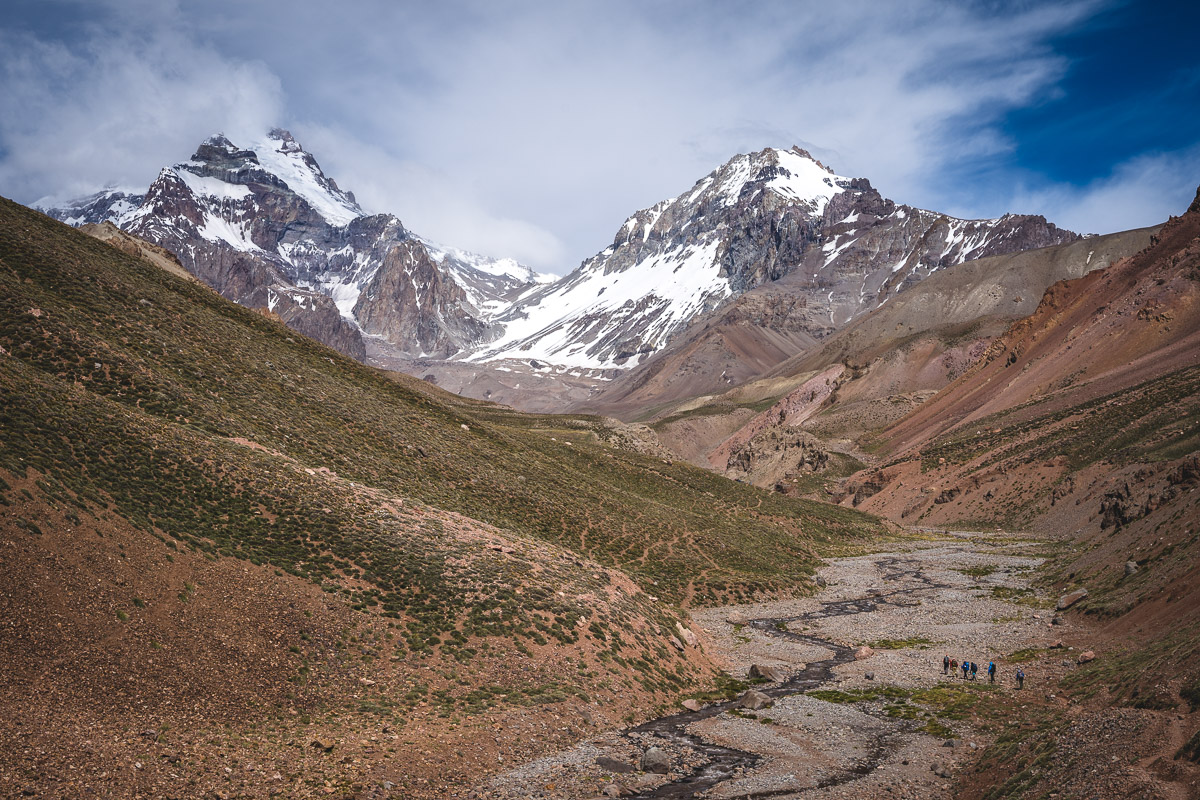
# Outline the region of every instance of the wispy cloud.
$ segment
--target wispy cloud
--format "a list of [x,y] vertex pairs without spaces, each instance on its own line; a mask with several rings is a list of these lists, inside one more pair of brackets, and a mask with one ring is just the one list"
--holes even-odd
[[145,188],[160,168],[188,157],[206,131],[226,130],[235,135],[264,129],[284,113],[280,80],[262,63],[225,57],[169,29],[160,29],[146,40],[106,30],[80,42],[60,42],[14,32],[0,33],[0,82],[6,87],[0,97],[0,190],[27,202],[46,195],[67,197],[111,183]]
[[1117,217],[1114,192],[1013,191],[1017,173],[1001,168],[1014,147],[998,123],[1008,110],[1052,95],[1067,65],[1048,43],[1102,7],[1098,0],[1050,4],[967,4],[922,0],[841,3],[834,7],[784,2],[455,2],[416,4],[366,0],[336,7],[326,3],[213,1],[203,5],[111,2],[73,5],[86,26],[56,35],[37,29],[0,38],[0,75],[9,88],[0,103],[0,190],[27,201],[115,180],[146,183],[158,167],[184,158],[204,135],[220,129],[230,134],[278,123],[290,127],[333,177],[371,209],[396,212],[410,228],[435,239],[564,272],[606,244],[627,214],[680,191],[738,151],[804,144],[842,174],[869,177],[886,195],[930,208],[986,213],[1013,195],[1061,222],[1093,230],[1107,213]]
[[1200,179],[1200,144],[1180,151],[1144,154],[1119,165],[1109,174],[1082,186],[1038,182],[1031,187],[1019,189],[1010,201],[1013,208],[1036,209],[1064,227],[1082,232],[1106,233],[1157,224],[1184,212],[1195,195]]

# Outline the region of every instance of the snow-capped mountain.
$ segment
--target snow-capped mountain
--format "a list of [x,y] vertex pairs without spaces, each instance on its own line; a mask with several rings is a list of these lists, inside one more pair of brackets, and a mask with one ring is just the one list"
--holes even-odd
[[408,231],[394,215],[365,215],[350,192],[342,190],[288,132],[277,129],[243,149],[219,134],[205,141],[189,160],[163,170],[144,195],[114,188],[46,212],[72,224],[107,220],[174,253],[188,270],[232,300],[276,314],[292,327],[352,355],[379,363],[437,379],[460,393],[521,403],[509,394],[553,391],[554,381],[577,380],[573,398],[657,353],[696,321],[757,287],[769,285],[787,297],[769,307],[787,310],[806,341],[818,340],[938,269],[984,256],[1062,243],[1079,238],[1036,217],[1009,215],[993,220],[961,220],[885,200],[865,179],[840,177],[803,150],[768,149],[734,157],[683,193],[629,217],[610,245],[561,279],[540,275],[510,259],[492,259],[430,242]]
[[113,188],[109,187],[88,196],[62,202],[49,197],[38,202],[35,207],[69,225],[76,227],[86,224],[97,224],[125,217],[140,206],[144,199],[144,194],[138,194],[136,190]]
[[623,225],[612,244],[558,282],[531,293],[497,318],[504,334],[468,357],[472,361],[527,359],[578,368],[602,370],[634,366],[657,351],[695,319],[752,288],[790,276],[800,276],[796,289],[814,295],[808,305],[831,331],[937,269],[979,257],[1075,240],[1078,235],[1047,224],[1042,217],[1008,215],[994,220],[962,220],[893,203],[881,197],[866,180],[840,177],[800,148],[739,155],[696,183],[687,193],[633,214]]
[[445,358],[472,347],[489,335],[492,317],[519,296],[547,279],[509,259],[491,259],[455,249],[434,246],[407,231],[398,218],[387,214],[366,216],[351,193],[341,190],[287,131],[277,129],[243,149],[219,134],[204,141],[190,160],[163,170],[144,195],[110,190],[46,212],[73,225],[107,220],[176,254],[189,271],[234,301],[279,315],[288,325],[357,358],[366,359],[363,334],[386,341],[392,352],[412,357]]

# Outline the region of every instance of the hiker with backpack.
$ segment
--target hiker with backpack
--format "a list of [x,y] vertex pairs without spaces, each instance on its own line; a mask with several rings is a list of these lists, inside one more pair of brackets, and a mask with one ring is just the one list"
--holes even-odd
[[987,670],[989,679],[989,683],[995,683],[996,670],[996,666],[994,661],[990,661]]
[[969,668],[970,670],[970,662],[967,660],[963,660],[961,664],[962,676],[963,680],[967,679]]
[[948,654],[944,655],[943,662],[943,674],[946,675],[951,667],[952,662]]
[[978,665],[977,663],[972,661],[970,664],[970,679],[973,681],[977,679]]
[[1019,668],[1016,673],[1016,678],[1018,685],[1018,689],[1023,689],[1023,683],[1025,678],[1025,674],[1023,670]]

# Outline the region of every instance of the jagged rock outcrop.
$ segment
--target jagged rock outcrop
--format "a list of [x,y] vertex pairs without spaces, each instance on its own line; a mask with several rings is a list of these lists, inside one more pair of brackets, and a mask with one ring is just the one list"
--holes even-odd
[[757,484],[771,483],[789,474],[823,471],[829,463],[829,452],[819,439],[801,429],[778,427],[765,430],[740,447],[728,457],[724,471],[727,477]]
[[395,343],[403,343],[425,355],[446,358],[469,347],[483,336],[488,324],[473,315],[458,313],[468,302],[466,292],[440,269],[420,242],[410,239],[396,244],[385,254],[381,266],[363,286],[353,309],[354,316],[364,329]]
[[811,378],[769,408],[752,419],[712,451],[708,458],[713,467],[729,476],[759,482],[767,472],[776,478],[789,471],[797,471],[807,466],[811,469],[822,468],[829,454],[810,436],[797,428],[821,408],[835,392],[845,372],[845,366],[835,365]]

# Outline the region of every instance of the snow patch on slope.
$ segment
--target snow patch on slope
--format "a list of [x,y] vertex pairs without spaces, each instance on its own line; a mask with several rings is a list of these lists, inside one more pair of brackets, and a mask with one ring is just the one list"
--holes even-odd
[[[716,259],[720,241],[714,240],[702,245],[692,245],[642,261],[627,270],[607,274],[591,272],[582,291],[579,282],[564,282],[521,310],[521,316],[508,320],[502,338],[484,350],[469,357],[472,362],[509,358],[531,358],[569,367],[604,369],[619,367],[617,359],[620,354],[591,347],[596,341],[636,316],[655,316],[653,322],[644,338],[659,347],[672,331],[732,292],[727,280],[721,276]],[[586,330],[598,335],[581,337]]]
[[289,136],[278,131],[272,131],[267,137],[251,146],[263,168],[283,180],[291,191],[302,198],[318,213],[332,225],[340,227],[363,215],[361,208],[344,193],[334,188],[307,154]]

